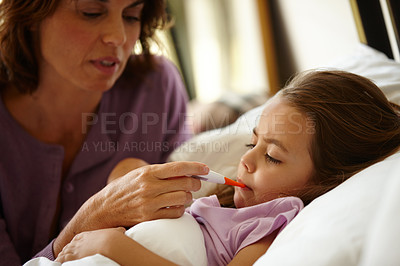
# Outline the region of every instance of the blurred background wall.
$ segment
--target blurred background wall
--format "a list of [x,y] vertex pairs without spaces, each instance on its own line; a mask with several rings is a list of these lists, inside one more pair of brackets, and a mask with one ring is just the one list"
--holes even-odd
[[296,72],[316,67],[328,63],[338,57],[351,53],[359,42],[351,7],[350,0],[168,0],[169,11],[176,24],[170,31],[174,52],[189,91],[191,98],[201,102],[213,102],[227,93],[244,94],[259,94],[266,95],[274,92],[285,84],[286,80]]
[[351,1],[347,0],[271,0],[271,14],[274,27],[274,36],[276,43],[277,62],[279,70],[281,83],[285,82],[295,72],[318,67],[352,52],[360,41],[358,35],[355,22],[352,14]]

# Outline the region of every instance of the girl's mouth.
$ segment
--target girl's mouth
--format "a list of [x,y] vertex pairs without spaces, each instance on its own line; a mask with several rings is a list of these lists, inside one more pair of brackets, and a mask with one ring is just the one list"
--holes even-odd
[[237,182],[243,184],[244,186],[245,187],[240,187],[240,189],[247,190],[253,190],[245,184],[238,176],[237,178]]

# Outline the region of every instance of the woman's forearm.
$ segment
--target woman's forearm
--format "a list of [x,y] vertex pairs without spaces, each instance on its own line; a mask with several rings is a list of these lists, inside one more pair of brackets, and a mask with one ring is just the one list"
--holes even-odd
[[[105,228],[107,227],[103,224],[96,224],[92,221],[102,221],[104,218],[99,212],[100,203],[96,205],[96,201],[93,196],[88,202],[82,206],[78,212],[60,234],[55,241],[53,245],[53,251],[55,258],[59,253],[63,247],[69,243],[75,235],[84,231],[87,231]],[[132,170],[148,164],[144,161],[140,159],[132,158],[127,158],[119,163],[110,174],[107,183],[119,178],[127,173]],[[97,220],[96,218],[92,219],[89,217],[97,216]]]
[[104,219],[104,215],[101,215],[101,210],[100,205],[96,203],[96,199],[93,197],[83,204],[79,210],[66,226],[61,232],[55,240],[53,245],[53,249],[54,257],[57,257],[61,251],[74,237],[76,235],[82,232],[94,230],[103,228],[107,228]]

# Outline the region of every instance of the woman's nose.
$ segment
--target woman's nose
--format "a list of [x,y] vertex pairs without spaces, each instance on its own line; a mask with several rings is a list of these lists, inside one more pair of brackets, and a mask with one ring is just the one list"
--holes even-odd
[[119,46],[123,45],[126,41],[127,39],[125,27],[124,22],[120,19],[110,19],[107,24],[103,29],[103,34],[102,39],[105,44],[115,46]]

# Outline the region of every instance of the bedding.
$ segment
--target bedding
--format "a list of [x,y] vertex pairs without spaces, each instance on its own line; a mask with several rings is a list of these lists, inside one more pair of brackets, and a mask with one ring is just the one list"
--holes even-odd
[[360,44],[351,54],[338,59],[326,65],[329,67],[349,71],[366,77],[375,82],[382,90],[389,100],[397,104],[400,104],[400,63],[390,59],[384,54],[364,44]]

